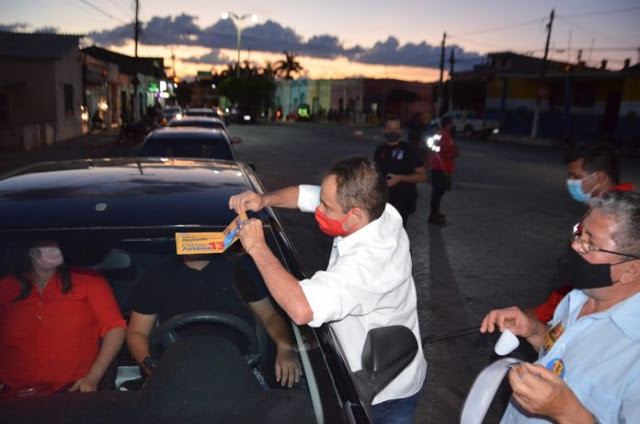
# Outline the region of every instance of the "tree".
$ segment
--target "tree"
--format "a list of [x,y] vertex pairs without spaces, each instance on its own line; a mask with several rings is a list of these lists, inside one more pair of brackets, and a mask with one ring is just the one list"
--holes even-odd
[[293,52],[283,51],[285,59],[276,62],[276,66],[275,70],[277,74],[288,80],[293,79],[291,74],[296,73],[300,73],[303,69],[299,62],[295,60],[295,56]]

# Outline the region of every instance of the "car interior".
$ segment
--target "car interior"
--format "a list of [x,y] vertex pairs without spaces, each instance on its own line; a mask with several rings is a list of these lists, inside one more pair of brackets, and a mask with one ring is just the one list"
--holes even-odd
[[[125,344],[100,383],[98,392],[79,397],[77,393],[55,394],[50,398],[63,397],[65,401],[43,398],[28,399],[21,407],[19,401],[10,412],[22,422],[38,422],[43,418],[42,410],[33,406],[39,404],[55,417],[55,411],[65,412],[63,422],[69,422],[70,414],[81,416],[93,407],[100,409],[105,422],[182,422],[187,417],[230,417],[220,422],[252,422],[247,417],[256,415],[256,410],[265,419],[261,422],[323,422],[311,399],[316,388],[309,388],[307,377],[310,369],[303,366],[302,379],[291,388],[282,388],[274,376],[275,345],[258,319],[253,329],[239,318],[217,316],[215,311],[198,311],[190,316],[169,320],[152,332],[151,339],[152,354],[157,354],[157,366],[151,376],[145,381],[143,374],[129,353]],[[124,316],[128,320],[131,309],[129,299],[132,289],[149,268],[176,255],[175,240],[172,236],[112,234],[99,234],[90,231],[75,235],[68,231],[57,234],[42,234],[35,237],[41,240],[56,240],[59,244],[68,265],[79,268],[90,268],[102,274],[108,281]],[[0,240],[0,278],[10,273],[10,262],[16,260],[16,252],[25,252],[35,239]],[[243,355],[235,344],[222,332],[217,330],[221,325],[243,332],[251,339],[249,353]],[[212,325],[210,330],[191,333],[180,331],[192,325],[203,326]],[[140,403],[147,405],[148,416],[140,417]],[[232,260],[238,249],[224,253]],[[234,318],[243,324],[248,328],[239,328],[234,322]],[[284,315],[296,333],[295,325]],[[189,410],[185,416],[185,404]]]

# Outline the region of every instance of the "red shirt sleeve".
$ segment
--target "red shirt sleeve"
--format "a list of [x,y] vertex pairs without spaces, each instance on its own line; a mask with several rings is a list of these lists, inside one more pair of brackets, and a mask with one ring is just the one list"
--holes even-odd
[[549,298],[543,303],[539,305],[535,308],[535,312],[537,319],[541,322],[546,324],[548,322],[553,318],[553,315],[556,308],[569,291],[572,289],[570,286],[565,286],[553,291]]
[[79,274],[82,274],[86,282],[86,291],[87,301],[95,316],[100,334],[102,338],[110,330],[117,327],[126,328],[126,322],[123,317],[118,306],[110,286],[104,277],[91,273],[80,271]]

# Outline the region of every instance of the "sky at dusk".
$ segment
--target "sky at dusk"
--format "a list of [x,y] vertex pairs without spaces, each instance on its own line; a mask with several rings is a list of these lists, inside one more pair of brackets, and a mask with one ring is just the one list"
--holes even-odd
[[[232,11],[238,15],[257,14],[259,22],[243,21],[241,61],[248,60],[259,66],[282,59],[282,50],[293,52],[305,70],[303,74],[311,78],[339,78],[359,76],[425,81],[437,80],[442,34],[447,31],[447,59],[451,48],[455,48],[456,70],[467,69],[484,61],[486,53],[506,50],[542,57],[550,11],[555,9],[549,58],[555,60],[576,62],[580,48],[583,60],[596,67],[602,59],[608,59],[608,69],[620,69],[625,58],[638,63],[640,52],[640,2],[636,0],[611,0],[607,2],[591,0],[491,0],[483,2],[475,0],[442,1],[414,0],[379,1],[351,0],[298,1],[282,0],[261,1],[251,0],[226,1],[202,0],[140,0],[141,42],[138,55],[165,57],[165,66],[172,66],[171,55],[174,51],[176,73],[183,78],[193,76],[199,70],[222,69],[236,60],[236,30],[231,20],[221,20],[221,12]],[[27,32],[39,31],[84,34],[83,46],[93,44],[133,56],[133,32],[134,0],[27,0],[1,2],[0,7],[0,30]]]

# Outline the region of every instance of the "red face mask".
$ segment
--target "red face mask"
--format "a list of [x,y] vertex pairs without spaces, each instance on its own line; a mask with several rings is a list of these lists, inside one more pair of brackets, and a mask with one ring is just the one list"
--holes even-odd
[[351,211],[341,220],[334,220],[327,217],[318,207],[315,211],[315,218],[319,225],[321,231],[328,235],[334,237],[347,235],[351,231],[343,229],[342,224],[350,217]]

